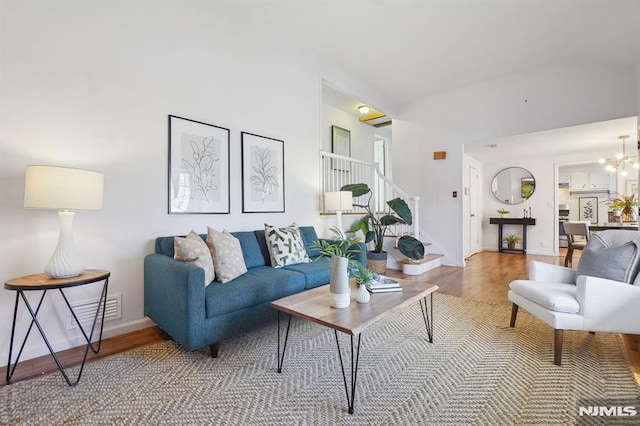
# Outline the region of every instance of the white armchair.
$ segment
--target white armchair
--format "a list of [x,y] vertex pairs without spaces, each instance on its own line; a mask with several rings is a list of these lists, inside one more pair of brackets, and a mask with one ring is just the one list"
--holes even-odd
[[[630,334],[640,334],[640,273],[631,284],[613,280],[584,275],[576,276],[578,271],[566,267],[533,261],[529,265],[529,279],[511,281],[508,297],[513,304],[510,326],[514,328],[519,306],[555,329],[554,356],[554,364],[561,365],[563,330],[579,330],[593,332],[612,332]],[[632,240],[640,241],[640,233],[633,231],[612,230],[600,233],[601,238],[613,246],[624,245]]]

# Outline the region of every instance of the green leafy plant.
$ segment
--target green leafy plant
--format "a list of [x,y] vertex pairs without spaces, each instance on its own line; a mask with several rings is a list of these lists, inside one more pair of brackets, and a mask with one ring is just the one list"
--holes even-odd
[[[412,214],[410,209],[406,202],[401,198],[397,198],[385,202],[390,209],[386,212],[380,213],[374,212],[370,206],[373,194],[367,184],[361,183],[344,185],[340,191],[351,191],[354,199],[354,206],[364,208],[367,212],[365,216],[354,224],[350,230],[354,232],[359,230],[363,232],[365,236],[365,243],[373,241],[374,245],[373,252],[379,253],[383,253],[383,240],[389,226],[397,224],[401,224],[412,225]],[[421,260],[424,256],[424,245],[418,240],[411,236],[403,236],[398,239],[398,248],[402,254],[413,260]],[[365,203],[356,203],[356,198],[368,196]]]
[[636,194],[634,193],[630,195],[626,196],[616,192],[614,198],[610,198],[604,201],[604,203],[608,204],[611,209],[616,210],[621,210],[622,215],[628,217],[634,217],[634,214],[638,205],[638,200]]
[[332,256],[348,258],[358,251],[358,244],[361,240],[357,237],[353,238],[348,238],[342,230],[335,226],[330,228],[335,237],[330,240],[321,240],[313,242],[309,247],[320,250],[320,256],[317,258],[324,257],[332,257]]
[[517,235],[513,234],[509,234],[505,236],[503,240],[509,245],[514,245],[518,242],[520,241],[520,237]]
[[363,285],[372,282],[374,278],[374,272],[365,266],[356,261],[352,261],[352,267],[354,275],[358,284]]

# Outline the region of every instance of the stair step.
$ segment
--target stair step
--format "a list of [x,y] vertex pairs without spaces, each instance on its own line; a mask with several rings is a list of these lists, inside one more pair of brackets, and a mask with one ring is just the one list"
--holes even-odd
[[441,254],[426,254],[423,259],[416,261],[406,258],[399,261],[403,264],[417,265],[426,263],[439,258],[443,257],[443,255]]
[[425,256],[422,260],[416,262],[406,259],[399,262],[402,264],[402,270],[405,275],[419,275],[423,273],[441,266],[441,258],[444,256],[440,254],[430,254]]

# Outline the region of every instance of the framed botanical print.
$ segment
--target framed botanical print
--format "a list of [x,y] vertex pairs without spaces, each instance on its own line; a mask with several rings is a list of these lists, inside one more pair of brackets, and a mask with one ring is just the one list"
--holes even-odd
[[598,197],[579,197],[579,221],[588,221],[594,225],[598,223]]
[[284,154],[284,141],[241,131],[242,185],[242,213],[285,212]]
[[191,213],[212,214],[230,214],[230,180],[229,155],[230,133],[229,129],[185,118],[169,115],[169,153],[168,176],[168,214],[187,214]]

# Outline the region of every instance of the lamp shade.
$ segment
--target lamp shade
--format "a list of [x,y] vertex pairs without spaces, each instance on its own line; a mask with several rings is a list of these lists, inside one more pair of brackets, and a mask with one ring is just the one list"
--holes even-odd
[[337,191],[333,192],[326,192],[324,195],[325,211],[342,211],[351,210],[353,207],[353,199],[351,191]]
[[104,174],[86,170],[52,166],[27,166],[26,172],[25,185],[24,207],[29,208],[79,210],[101,210],[103,203]]

